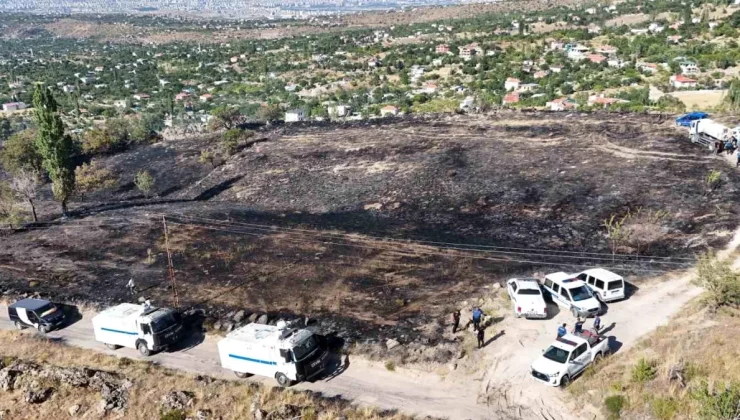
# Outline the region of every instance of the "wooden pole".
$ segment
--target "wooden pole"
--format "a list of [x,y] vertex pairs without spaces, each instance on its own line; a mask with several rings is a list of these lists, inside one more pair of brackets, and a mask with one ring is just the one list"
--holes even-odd
[[179,309],[179,299],[177,291],[175,276],[168,236],[168,229],[165,216],[162,216],[165,238],[165,243],[168,260],[168,269],[169,277],[171,285],[173,291],[173,295],[176,309]]

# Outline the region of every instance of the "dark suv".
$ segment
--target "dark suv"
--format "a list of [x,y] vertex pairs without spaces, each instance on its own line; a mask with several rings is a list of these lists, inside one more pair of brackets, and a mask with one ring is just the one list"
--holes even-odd
[[26,298],[12,304],[8,307],[9,319],[15,324],[16,328],[21,329],[28,327],[37,328],[40,332],[45,333],[62,326],[65,320],[65,316],[61,309],[52,303],[46,300]]

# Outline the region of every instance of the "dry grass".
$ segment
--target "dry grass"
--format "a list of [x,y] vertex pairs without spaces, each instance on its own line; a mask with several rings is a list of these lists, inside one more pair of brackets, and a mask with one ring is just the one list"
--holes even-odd
[[717,106],[721,105],[726,90],[701,90],[699,91],[683,91],[670,93],[670,95],[678,99],[686,105],[687,110],[710,110]]
[[[341,401],[321,399],[310,393],[270,388],[245,382],[215,380],[207,385],[195,381],[193,376],[156,366],[146,362],[114,357],[51,342],[32,334],[9,331],[0,331],[0,340],[4,344],[0,350],[0,358],[18,358],[28,361],[66,367],[84,367],[115,372],[131,380],[134,386],[129,390],[128,409],[120,418],[129,419],[156,419],[161,417],[159,402],[163,396],[173,391],[189,391],[195,393],[195,402],[185,413],[191,416],[197,409],[208,409],[212,411],[212,418],[235,419],[253,418],[250,409],[253,399],[258,399],[263,410],[269,412],[287,404],[299,407],[303,418],[314,419],[335,419],[343,416],[348,419],[405,419],[410,418],[399,414],[383,413],[370,408],[358,408]],[[67,413],[68,408],[76,404],[82,407],[79,415],[86,418],[95,416],[95,407],[100,397],[95,391],[72,387],[60,383],[44,384],[55,388],[55,394],[46,403],[31,405],[23,402],[23,390],[0,393],[0,407],[10,410],[4,418],[17,419],[60,418],[60,413]],[[81,414],[90,411],[86,417]]]
[[[622,411],[622,417],[630,418],[684,419],[697,418],[698,405],[691,393],[705,380],[710,385],[740,380],[740,313],[726,309],[712,316],[695,302],[685,309],[683,314],[639,343],[635,348],[607,359],[598,367],[589,371],[571,385],[569,392],[585,405],[592,405],[604,409],[604,399],[613,395],[621,395],[627,398],[628,403]],[[655,378],[642,381],[636,373],[641,359],[654,364]],[[671,379],[671,371],[681,367],[683,382],[676,378]]]

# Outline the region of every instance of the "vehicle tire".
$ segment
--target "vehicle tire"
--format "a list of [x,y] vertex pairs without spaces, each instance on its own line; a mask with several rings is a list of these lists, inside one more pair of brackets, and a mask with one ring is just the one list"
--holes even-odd
[[566,388],[570,383],[570,377],[567,375],[566,375],[561,378],[560,385],[561,388]]
[[111,344],[105,344],[106,347],[111,350],[116,350],[120,348],[120,346],[119,345]]
[[44,334],[48,333],[50,329],[49,328],[48,326],[40,325],[39,323],[39,325],[37,328],[40,333]]
[[239,378],[244,379],[242,378],[247,378],[251,376],[252,376],[252,374],[244,372],[240,372],[234,371],[234,374]]
[[147,346],[145,342],[142,341],[137,344],[137,348],[139,352],[141,355],[146,357],[150,355],[151,353]]
[[14,325],[17,330],[21,330],[25,329],[25,326],[19,321],[15,321]]
[[602,353],[598,353],[594,356],[593,363],[595,365],[599,363],[603,360],[603,355]]
[[287,387],[291,385],[291,381],[287,376],[282,373],[277,373],[275,377],[276,380],[281,387]]

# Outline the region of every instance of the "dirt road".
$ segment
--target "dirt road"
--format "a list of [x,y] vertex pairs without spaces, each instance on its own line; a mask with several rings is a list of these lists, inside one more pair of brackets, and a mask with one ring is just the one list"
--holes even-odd
[[[296,385],[296,389],[307,389],[319,392],[329,397],[339,396],[359,404],[391,410],[399,409],[407,413],[459,419],[472,419],[491,418],[487,408],[477,404],[477,384],[464,384],[445,382],[436,375],[410,371],[399,368],[392,372],[382,366],[359,360],[350,360],[350,367],[332,379]],[[148,358],[166,367],[201,374],[232,379],[236,379],[232,372],[221,369],[216,343],[218,339],[207,336],[203,342],[189,349],[177,352],[156,354]],[[49,337],[58,338],[71,345],[113,355],[140,358],[137,351],[125,348],[114,351],[109,350],[94,340],[90,314],[85,314],[81,320],[62,330],[49,333]],[[0,320],[0,329],[14,329],[13,325],[4,314]],[[0,313],[7,314],[7,308],[0,305]],[[264,379],[265,384],[275,384],[273,379]]]

